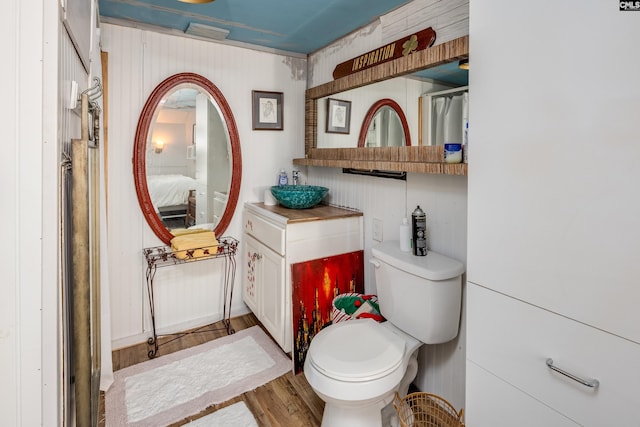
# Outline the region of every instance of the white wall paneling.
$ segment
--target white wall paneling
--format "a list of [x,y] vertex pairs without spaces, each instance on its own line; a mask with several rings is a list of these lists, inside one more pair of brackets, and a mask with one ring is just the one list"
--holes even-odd
[[[135,192],[131,160],[135,130],[140,112],[148,96],[156,85],[169,76],[181,72],[193,72],[205,76],[220,89],[233,111],[240,136],[243,168],[239,206],[248,201],[262,201],[265,189],[274,184],[279,168],[292,169],[291,159],[304,156],[304,91],[306,87],[306,61],[302,59],[175,36],[104,24],[102,28],[102,46],[109,54],[109,227],[112,321],[112,340],[116,348],[146,340],[150,327],[144,275],[145,265],[141,252],[142,248],[161,244],[149,227],[141,214]],[[215,259],[186,266],[166,267],[159,270],[156,277],[160,288],[157,313],[161,328],[174,329],[187,324],[205,324],[221,312],[222,304],[219,285],[222,268]],[[284,131],[253,131],[251,120],[251,90],[284,92]],[[240,274],[237,274],[232,313],[236,315],[248,311],[240,299]],[[241,215],[239,209],[225,234],[241,238]]]
[[6,100],[0,105],[0,114],[3,118],[3,135],[6,140],[0,160],[0,180],[3,184],[3,208],[1,216],[5,227],[3,234],[4,243],[0,249],[0,270],[4,274],[0,304],[0,424],[10,426],[62,426],[61,377],[61,363],[62,355],[60,314],[58,183],[60,157],[58,125],[59,57],[58,50],[59,34],[58,2],[22,1],[12,0],[3,3],[3,12],[0,18],[0,32],[5,40],[0,85]]

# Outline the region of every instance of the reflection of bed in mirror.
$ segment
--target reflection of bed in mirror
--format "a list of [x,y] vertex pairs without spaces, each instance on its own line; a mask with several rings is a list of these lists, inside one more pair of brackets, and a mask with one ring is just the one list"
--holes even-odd
[[196,190],[196,180],[187,176],[176,174],[168,174],[166,175],[147,175],[147,181],[148,191],[155,210],[166,224],[168,228],[184,227],[190,190]]

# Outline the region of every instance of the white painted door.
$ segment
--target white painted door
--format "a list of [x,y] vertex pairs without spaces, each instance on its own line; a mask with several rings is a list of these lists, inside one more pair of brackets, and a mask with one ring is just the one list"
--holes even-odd
[[291,307],[285,307],[285,258],[264,247],[261,253],[262,256],[260,260],[261,268],[260,296],[261,312],[261,322],[270,333],[276,342],[283,348],[285,344],[285,330],[291,330],[285,326],[285,313]]
[[245,272],[243,280],[243,300],[279,345],[284,346],[285,330],[285,264],[285,258],[245,233]]

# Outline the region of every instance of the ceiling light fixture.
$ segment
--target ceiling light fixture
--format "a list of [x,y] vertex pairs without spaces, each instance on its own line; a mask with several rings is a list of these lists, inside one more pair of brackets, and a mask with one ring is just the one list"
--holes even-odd
[[460,60],[459,63],[458,67],[461,69],[465,70],[469,70],[469,64],[468,59],[462,59],[464,60]]
[[212,2],[216,0],[177,0],[184,3],[199,4],[211,3]]

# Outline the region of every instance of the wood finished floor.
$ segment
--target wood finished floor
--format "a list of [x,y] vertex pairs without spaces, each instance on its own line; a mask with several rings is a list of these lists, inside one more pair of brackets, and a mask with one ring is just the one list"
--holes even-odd
[[[260,427],[313,427],[320,426],[324,406],[324,402],[316,395],[308,384],[303,374],[295,375],[288,373],[254,390],[222,403],[210,406],[205,410],[177,423],[171,424],[171,427],[180,426],[230,405],[239,401],[243,401],[253,414]],[[222,329],[216,331],[191,334],[160,347],[159,357],[186,348],[192,347],[226,335],[226,331]],[[146,343],[114,351],[112,355],[114,371],[148,360],[147,353],[149,349]],[[259,324],[253,313],[231,319],[232,327],[237,331]],[[100,393],[99,427],[120,427],[105,425],[104,400],[104,393]]]

